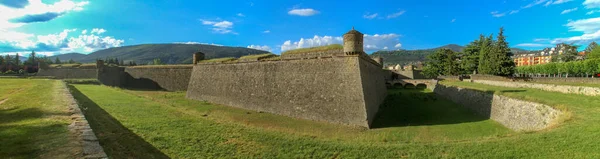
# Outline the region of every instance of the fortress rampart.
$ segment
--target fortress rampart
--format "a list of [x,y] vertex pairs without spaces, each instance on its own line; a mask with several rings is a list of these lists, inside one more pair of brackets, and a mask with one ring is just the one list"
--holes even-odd
[[199,64],[194,66],[187,92],[187,97],[196,100],[202,100],[225,105],[258,111],[268,112],[288,116],[306,119],[366,127],[372,122],[379,107],[386,95],[385,81],[382,75],[384,71],[379,66],[361,56],[331,56],[314,59],[275,61],[268,61],[248,63],[214,64]]
[[37,76],[52,76],[58,79],[93,79],[97,78],[96,68],[48,68],[46,69],[40,69],[37,74]]

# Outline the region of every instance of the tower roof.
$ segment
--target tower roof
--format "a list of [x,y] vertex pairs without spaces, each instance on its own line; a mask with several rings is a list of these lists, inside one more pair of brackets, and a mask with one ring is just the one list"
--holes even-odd
[[354,29],[354,28],[353,26],[352,30],[349,31],[345,34],[363,34],[358,31]]

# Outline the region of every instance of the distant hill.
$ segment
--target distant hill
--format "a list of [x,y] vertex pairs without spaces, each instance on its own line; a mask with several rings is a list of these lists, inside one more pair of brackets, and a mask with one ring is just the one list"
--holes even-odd
[[50,59],[54,61],[57,57],[58,58],[62,61],[67,61],[71,59],[75,60],[76,61],[80,59],[85,57],[86,55],[87,54],[77,53],[68,53],[59,55],[51,56]]
[[49,57],[54,60],[57,56],[62,61],[67,61],[70,59],[83,63],[88,63],[93,62],[97,59],[115,58],[126,61],[134,61],[139,64],[144,64],[152,61],[158,57],[163,63],[172,64],[192,63],[192,54],[199,51],[204,53],[207,59],[211,58],[232,57],[240,57],[246,55],[269,53],[265,51],[241,47],[233,47],[198,44],[143,44],[141,45],[137,45],[118,47],[101,50],[86,55],[84,54],[74,53]]
[[[370,55],[373,56],[379,56],[384,58],[384,65],[389,64],[399,64],[403,65],[408,64],[412,64],[425,61],[427,56],[434,53],[438,49],[443,48],[447,48],[452,50],[456,52],[462,52],[466,47],[455,44],[451,44],[433,48],[429,49],[411,50],[401,50],[379,51],[375,52]],[[530,51],[522,49],[516,48],[511,48],[512,54],[520,54],[524,53],[537,52],[535,51]]]

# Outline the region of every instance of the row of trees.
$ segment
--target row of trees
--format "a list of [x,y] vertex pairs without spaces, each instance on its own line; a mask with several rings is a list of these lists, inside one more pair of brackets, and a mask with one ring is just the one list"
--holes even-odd
[[[519,76],[538,77],[568,77],[572,76],[587,77],[594,77],[594,74],[600,72],[600,48],[595,42],[591,42],[585,50],[586,53],[585,60],[580,61],[576,61],[560,62],[561,60],[565,61],[570,58],[565,58],[564,54],[569,52],[563,53],[563,56],[559,56],[558,63],[556,62],[544,64],[528,66],[523,66],[517,67],[517,73]],[[573,47],[576,49],[576,46],[570,46]]]
[[523,66],[517,67],[517,73],[519,76],[534,77],[570,77],[574,76],[583,77],[593,77],[594,74],[600,72],[600,59],[590,59],[582,61],[575,61],[559,63],[551,63],[536,65],[527,66]]
[[468,74],[472,73],[475,74],[480,73],[478,74],[498,75],[505,76],[514,74],[515,68],[514,62],[511,58],[512,54],[505,37],[503,34],[505,30],[501,27],[496,40],[494,40],[493,35],[486,36],[480,35],[479,39],[476,40],[467,45],[463,52],[457,53],[449,49],[443,48],[438,50],[433,54],[427,57],[428,60],[423,70],[423,74],[428,77],[435,77],[439,75],[453,75]]
[[[21,61],[20,57],[18,53],[16,55],[12,56],[10,55],[0,56],[0,71],[3,72],[18,72],[16,71],[22,72],[26,71],[27,72],[37,72],[38,68],[41,67],[48,66],[46,65],[52,64],[52,60],[49,58],[45,56],[36,56],[36,54],[33,50],[30,55],[25,61]],[[18,71],[20,70],[25,70],[23,71]]]

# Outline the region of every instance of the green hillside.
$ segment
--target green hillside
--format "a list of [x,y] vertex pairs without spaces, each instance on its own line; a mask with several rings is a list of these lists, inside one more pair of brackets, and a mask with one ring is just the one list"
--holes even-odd
[[120,60],[130,61],[132,60],[139,64],[141,64],[153,61],[153,59],[158,58],[164,63],[170,64],[191,63],[192,61],[192,54],[199,51],[205,53],[206,58],[238,57],[249,55],[269,53],[265,51],[252,49],[241,47],[232,47],[197,44],[143,44],[141,45],[137,45],[118,47],[101,50],[88,54],[89,55],[79,54],[60,55],[49,57],[54,60],[57,56],[62,61],[66,61],[72,59],[78,62],[86,63],[93,62],[97,59],[113,58],[117,58]]

